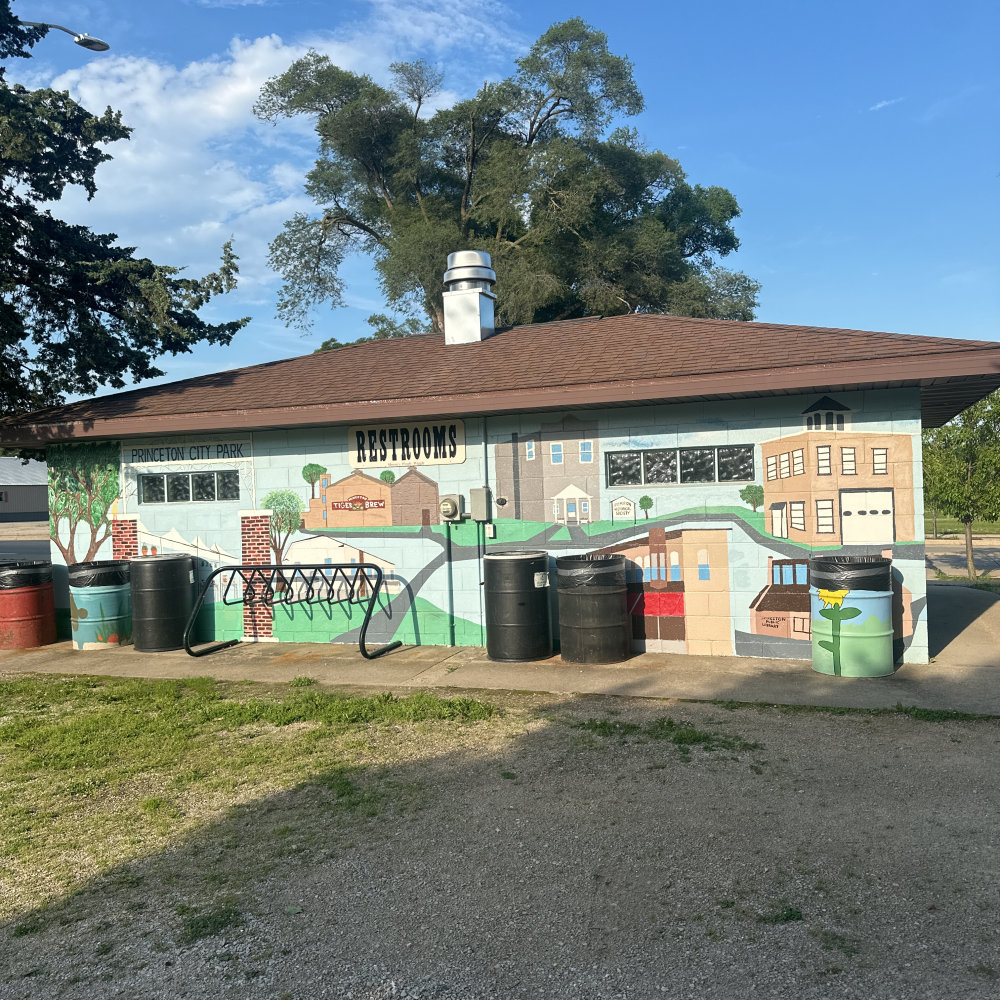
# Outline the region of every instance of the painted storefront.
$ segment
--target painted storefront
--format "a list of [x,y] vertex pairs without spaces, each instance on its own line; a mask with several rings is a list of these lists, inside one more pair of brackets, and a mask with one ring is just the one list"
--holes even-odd
[[[636,649],[724,655],[810,656],[809,601],[805,570],[810,553],[887,554],[893,559],[897,651],[906,662],[927,661],[918,390],[893,389],[509,416],[452,418],[412,423],[254,431],[235,436],[200,436],[49,446],[53,561],[126,558],[145,552],[181,552],[194,556],[201,579],[220,566],[248,562],[295,564],[377,563],[388,581],[370,638],[430,644],[484,645],[482,557],[488,547],[541,547],[553,555],[617,551],[627,556],[630,612]],[[323,607],[278,606],[268,620],[254,619],[255,638],[325,642],[355,642],[361,615],[347,603]],[[440,500],[487,485],[493,496],[492,523],[442,521]],[[250,634],[239,610],[208,600],[202,637],[230,638]]]

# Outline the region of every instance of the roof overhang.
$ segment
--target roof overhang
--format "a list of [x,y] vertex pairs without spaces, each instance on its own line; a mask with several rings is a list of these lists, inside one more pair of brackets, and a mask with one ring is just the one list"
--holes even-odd
[[0,443],[8,447],[39,448],[59,441],[118,438],[189,433],[213,433],[479,415],[776,396],[814,392],[842,392],[851,390],[919,387],[924,427],[938,426],[1000,386],[1000,360],[991,350],[987,356],[966,350],[925,356],[909,356],[683,376],[667,376],[551,387],[546,386],[432,396],[360,399],[346,402],[147,415],[119,413],[107,418],[73,419],[73,404],[0,422]]

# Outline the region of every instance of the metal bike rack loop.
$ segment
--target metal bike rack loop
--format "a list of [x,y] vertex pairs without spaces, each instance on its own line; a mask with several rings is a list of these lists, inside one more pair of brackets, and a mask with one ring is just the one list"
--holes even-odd
[[228,606],[236,604],[254,604],[270,607],[284,605],[335,603],[366,604],[359,636],[359,648],[363,658],[373,659],[401,646],[403,642],[396,640],[372,651],[366,648],[366,635],[384,580],[381,568],[375,564],[352,563],[347,564],[269,565],[249,565],[225,566],[213,571],[206,579],[186,625],[183,637],[184,647],[189,655],[199,657],[236,645],[241,639],[227,640],[199,650],[192,650],[190,640],[206,596],[216,578],[228,574],[229,578],[223,590],[221,603]]

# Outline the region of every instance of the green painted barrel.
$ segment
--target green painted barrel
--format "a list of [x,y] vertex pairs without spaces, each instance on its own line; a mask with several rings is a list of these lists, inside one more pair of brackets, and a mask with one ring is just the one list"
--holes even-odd
[[99,649],[112,645],[120,645],[132,642],[132,610],[129,565],[127,561],[114,560],[79,563],[68,567],[70,598],[70,616],[73,647],[78,650]]
[[813,669],[820,673],[848,677],[872,677],[891,675],[895,670],[892,601],[891,559],[879,556],[828,556],[811,558],[809,565]]

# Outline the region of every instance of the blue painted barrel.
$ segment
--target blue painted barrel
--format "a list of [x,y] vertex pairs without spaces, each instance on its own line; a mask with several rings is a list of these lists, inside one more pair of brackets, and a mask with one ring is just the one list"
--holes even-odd
[[847,677],[870,677],[891,675],[895,670],[892,601],[891,559],[879,556],[825,556],[811,558],[809,565],[813,669],[821,673]]
[[132,642],[132,610],[129,565],[127,561],[110,560],[78,563],[68,567],[71,633],[73,648],[80,650],[105,648],[110,645],[122,645]]

